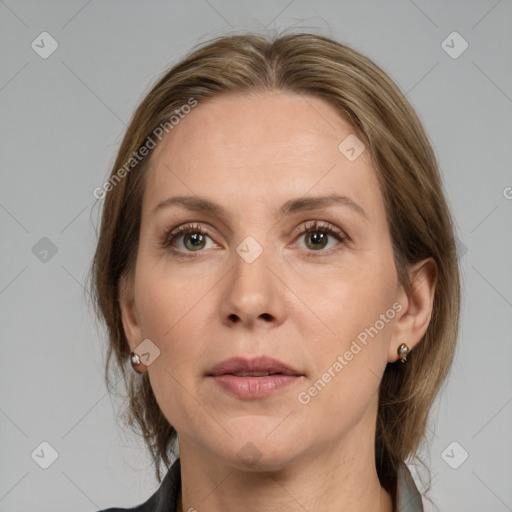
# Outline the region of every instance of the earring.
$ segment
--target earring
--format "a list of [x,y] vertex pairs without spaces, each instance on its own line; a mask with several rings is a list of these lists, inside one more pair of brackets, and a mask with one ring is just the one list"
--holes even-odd
[[400,357],[400,361],[404,364],[407,360],[407,356],[410,351],[409,347],[404,343],[403,343],[398,347],[397,352]]
[[145,373],[147,367],[141,361],[139,355],[132,351],[130,355],[130,358],[131,364],[133,368],[137,373],[141,374]]

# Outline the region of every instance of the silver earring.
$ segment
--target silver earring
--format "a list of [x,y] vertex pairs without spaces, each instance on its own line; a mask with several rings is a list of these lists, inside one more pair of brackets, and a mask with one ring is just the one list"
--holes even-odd
[[403,363],[407,362],[407,356],[410,351],[409,347],[404,343],[403,343],[398,347],[397,352],[400,358],[400,361]]
[[139,355],[132,351],[130,355],[130,358],[131,364],[133,368],[137,373],[141,374],[145,373],[145,372],[147,368],[141,361]]

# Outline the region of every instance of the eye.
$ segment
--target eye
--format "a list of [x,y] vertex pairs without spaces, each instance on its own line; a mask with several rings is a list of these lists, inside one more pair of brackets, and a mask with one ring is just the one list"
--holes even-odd
[[[309,252],[317,252],[330,253],[337,250],[335,245],[346,245],[348,237],[340,230],[329,224],[322,223],[315,220],[305,225],[303,230],[299,233],[299,240],[303,237],[305,241],[306,249]],[[340,244],[336,244],[328,250],[323,250],[329,245],[330,237],[340,242]]]
[[[165,233],[160,240],[160,246],[163,248],[170,248],[179,255],[185,255],[184,253],[200,252],[204,249],[219,247],[211,238],[207,229],[197,224],[185,224]],[[342,231],[330,224],[324,223],[314,220],[304,225],[302,230],[297,235],[299,238],[304,237],[306,249],[307,252],[319,252],[329,254],[337,250],[336,245],[346,245],[349,239]],[[339,242],[328,250],[324,250],[329,244],[329,238],[333,238]],[[207,244],[209,239],[210,245]]]
[[179,227],[166,233],[160,242],[160,243],[163,248],[167,248],[171,247],[178,252],[199,252],[203,249],[213,247],[215,244],[207,246],[207,239],[213,242],[208,234],[208,231],[196,224],[187,224]]

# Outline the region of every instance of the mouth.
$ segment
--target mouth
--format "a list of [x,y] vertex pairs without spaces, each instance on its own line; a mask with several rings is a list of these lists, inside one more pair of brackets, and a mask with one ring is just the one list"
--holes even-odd
[[209,376],[214,376],[230,374],[240,377],[266,377],[270,375],[302,376],[302,374],[294,368],[276,359],[265,356],[261,356],[256,358],[250,359],[239,357],[234,357],[223,361],[215,365],[207,374]]
[[268,372],[248,372],[238,371],[240,372],[229,373],[225,373],[225,375],[232,375],[240,377],[265,377],[271,375],[283,375],[283,373],[277,372],[272,373]]
[[259,399],[267,397],[300,381],[304,376],[301,372],[278,360],[264,356],[252,359],[237,357],[223,361],[214,366],[206,375],[214,380],[222,390],[241,399]]

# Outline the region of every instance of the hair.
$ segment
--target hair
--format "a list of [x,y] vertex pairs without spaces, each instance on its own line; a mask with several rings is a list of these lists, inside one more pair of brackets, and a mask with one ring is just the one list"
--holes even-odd
[[152,155],[136,161],[133,157],[164,126],[167,134],[172,127],[169,120],[194,100],[199,104],[228,93],[251,94],[274,92],[313,96],[324,99],[349,123],[368,149],[384,199],[398,279],[406,291],[411,291],[408,267],[430,256],[437,264],[437,278],[431,318],[423,339],[409,355],[407,364],[388,363],[380,384],[375,443],[375,458],[377,473],[382,486],[395,498],[399,463],[412,456],[423,463],[417,453],[425,436],[429,411],[452,364],[458,330],[460,302],[460,278],[452,218],[444,195],[436,158],[419,118],[401,91],[383,70],[367,57],[345,45],[323,36],[305,33],[268,37],[258,34],[230,35],[216,38],[194,47],[188,55],[158,78],[134,113],[121,144],[105,190],[100,233],[90,273],[95,310],[108,329],[108,349],[105,366],[105,377],[109,393],[114,389],[109,379],[115,375],[123,377],[128,400],[123,416],[126,423],[143,436],[154,463],[157,480],[161,481],[160,464],[169,467],[176,452],[177,433],[164,416],[155,398],[147,372],[141,376],[132,370],[129,358],[131,352],[123,327],[118,296],[121,277],[132,276],[137,256],[145,177]]

